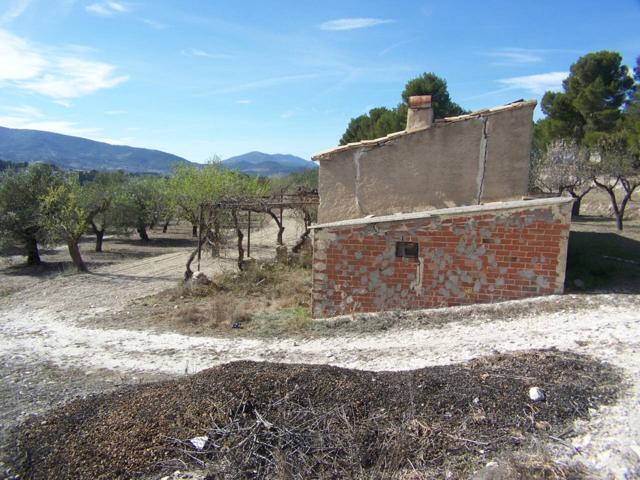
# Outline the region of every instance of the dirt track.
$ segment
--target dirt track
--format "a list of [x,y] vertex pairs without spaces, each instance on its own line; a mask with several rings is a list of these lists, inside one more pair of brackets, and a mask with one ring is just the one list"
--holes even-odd
[[[468,319],[439,326],[326,339],[258,339],[198,337],[127,329],[127,303],[173,286],[181,278],[185,260],[191,247],[182,245],[167,253],[117,261],[109,265],[97,266],[89,275],[62,275],[38,279],[17,279],[20,290],[0,298],[0,356],[2,360],[3,418],[8,426],[16,420],[16,412],[28,414],[78,394],[102,390],[118,384],[195,372],[217,364],[244,359],[331,364],[346,367],[380,370],[399,370],[464,361],[490,352],[554,347],[593,355],[623,367],[631,383],[629,394],[616,406],[597,412],[594,422],[576,425],[574,442],[583,452],[579,455],[561,446],[561,453],[575,455],[603,474],[611,473],[616,478],[632,478],[640,473],[640,334],[640,296],[636,294],[619,294],[553,297],[527,301],[529,314],[513,316],[509,301],[493,317],[491,323],[474,316],[474,307],[461,307],[457,312],[468,312]],[[272,229],[265,229],[261,236],[253,235],[255,257],[272,253]],[[101,329],[101,316],[119,311],[123,328]],[[234,266],[232,255],[213,264],[205,263],[202,269],[209,274]],[[70,373],[70,386],[64,395],[51,395],[64,384],[65,371]],[[536,314],[550,304],[554,304],[553,313]],[[582,302],[583,308],[562,308]],[[296,233],[289,232],[289,242]]]

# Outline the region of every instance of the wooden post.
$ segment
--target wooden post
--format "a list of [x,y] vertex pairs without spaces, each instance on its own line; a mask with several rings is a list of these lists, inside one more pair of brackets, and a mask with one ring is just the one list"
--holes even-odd
[[247,257],[249,258],[251,257],[250,252],[251,231],[251,212],[249,209],[248,214],[248,222],[247,241]]

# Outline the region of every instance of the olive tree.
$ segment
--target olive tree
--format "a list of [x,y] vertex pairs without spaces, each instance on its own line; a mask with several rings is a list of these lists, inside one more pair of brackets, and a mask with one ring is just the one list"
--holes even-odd
[[42,198],[50,188],[60,183],[60,176],[48,164],[33,164],[20,170],[8,169],[0,174],[0,246],[13,248],[17,246],[24,251],[29,265],[41,265],[38,244],[45,240],[45,230],[42,223]]
[[81,201],[81,188],[77,175],[68,174],[62,177],[62,181],[50,187],[42,197],[41,222],[47,233],[48,238],[52,241],[64,241],[67,245],[70,256],[78,272],[86,272],[87,268],[82,258],[79,247],[79,241],[87,226],[87,216]]

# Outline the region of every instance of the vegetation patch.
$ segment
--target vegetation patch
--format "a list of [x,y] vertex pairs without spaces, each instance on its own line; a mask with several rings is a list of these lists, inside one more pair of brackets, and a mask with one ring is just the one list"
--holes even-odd
[[[212,478],[461,478],[483,467],[486,463],[531,446],[534,439],[560,438],[574,419],[587,417],[589,409],[616,398],[620,377],[616,369],[589,357],[555,351],[529,351],[481,358],[466,363],[399,372],[369,372],[319,365],[290,365],[242,361],[223,365],[178,380],[127,387],[115,392],[76,400],[42,417],[31,418],[14,432],[9,461],[23,478],[137,478],[142,475],[187,468],[204,468]],[[532,385],[544,388],[546,401],[533,402],[528,393]],[[201,436],[199,447],[190,440]]]
[[168,320],[178,329],[199,333],[221,333],[231,331],[261,335],[274,335],[298,333],[307,329],[310,322],[311,280],[311,270],[294,265],[286,265],[275,262],[262,262],[251,264],[243,271],[226,273],[216,278],[214,283],[206,286],[188,283],[180,286],[163,297],[163,301],[177,305],[175,309],[166,309],[167,314],[155,316],[154,321],[162,323]]
[[640,243],[631,232],[624,235],[608,232],[584,231],[572,231],[570,235],[567,260],[566,284],[569,290],[578,290],[610,289],[628,291],[637,291],[640,287]]

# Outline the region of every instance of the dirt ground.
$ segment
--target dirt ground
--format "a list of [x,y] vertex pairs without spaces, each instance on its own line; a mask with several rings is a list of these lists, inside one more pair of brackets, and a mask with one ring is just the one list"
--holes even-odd
[[[194,243],[186,226],[172,227],[167,235],[151,231],[152,242],[145,245],[135,239],[107,238],[104,254],[91,254],[89,238],[81,247],[93,273],[83,275],[71,274],[66,252],[60,248],[43,253],[48,269],[26,269],[19,258],[0,259],[0,420],[3,432],[28,416],[81,395],[148,380],[178,377],[235,360],[249,360],[320,364],[379,371],[395,371],[461,362],[492,353],[551,347],[593,356],[622,368],[627,388],[618,403],[593,410],[591,421],[577,420],[565,444],[555,444],[557,457],[586,464],[599,478],[633,478],[640,473],[640,277],[636,274],[640,257],[640,220],[627,221],[624,237],[616,234],[612,221],[593,217],[573,224],[572,244],[592,261],[602,261],[604,271],[611,265],[623,265],[622,282],[600,274],[592,278],[570,277],[569,294],[493,305],[472,306],[403,313],[390,313],[324,320],[322,331],[291,337],[248,337],[244,332],[232,331],[214,336],[171,330],[161,325],[150,329],[153,313],[168,306],[148,302],[152,296],[176,286],[183,274],[184,264]],[[268,224],[261,232],[252,233],[252,256],[259,258],[273,256],[274,227]],[[203,256],[202,271],[213,277],[234,268],[233,252],[229,251],[218,261]],[[287,244],[292,245],[301,229],[290,221],[286,233]],[[596,245],[610,245],[613,239],[615,249],[606,252]],[[639,209],[635,202],[629,209]]]

